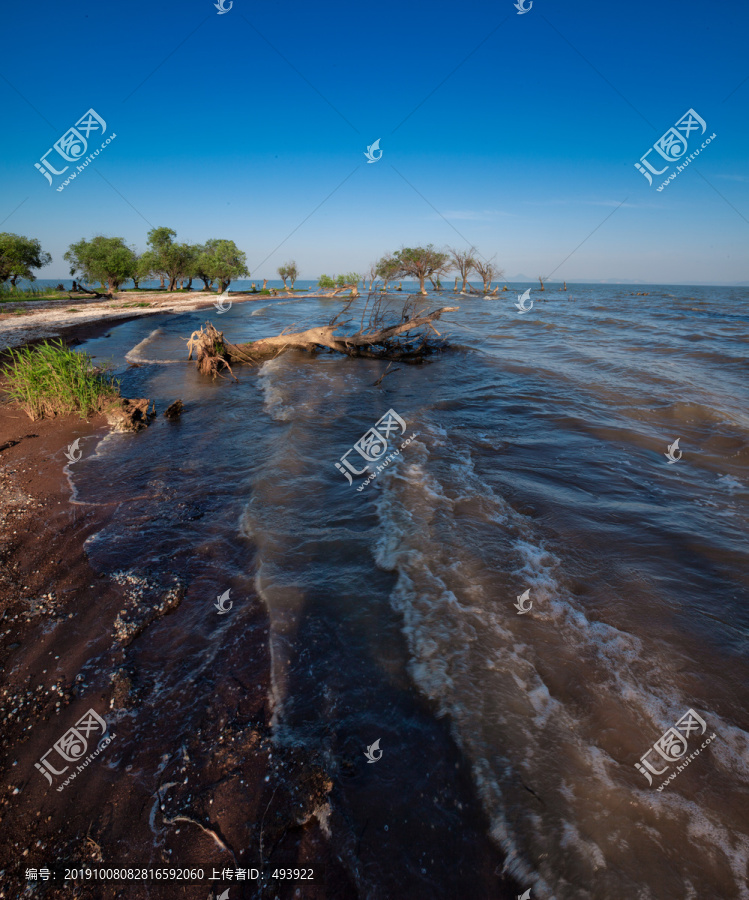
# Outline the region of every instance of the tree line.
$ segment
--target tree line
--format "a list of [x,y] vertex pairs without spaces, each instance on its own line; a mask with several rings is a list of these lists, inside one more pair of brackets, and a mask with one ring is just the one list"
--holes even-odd
[[[218,293],[226,291],[233,280],[249,276],[246,255],[229,239],[211,239],[202,244],[190,244],[176,241],[176,231],[167,227],[157,227],[148,231],[147,250],[140,254],[120,237],[97,236],[72,243],[63,258],[70,264],[70,274],[92,285],[98,283],[111,295],[130,279],[138,290],[140,282],[158,278],[162,289],[173,291],[184,288],[191,291],[194,278],[201,280],[205,291],[211,290],[215,282]],[[370,292],[380,280],[379,290],[386,291],[390,282],[408,277],[418,281],[420,293],[426,294],[426,282],[430,281],[434,290],[442,289],[441,277],[456,271],[454,290],[458,292],[458,281],[462,281],[460,293],[477,292],[468,282],[474,272],[481,280],[485,295],[491,291],[492,282],[501,279],[505,273],[491,260],[486,260],[475,248],[439,250],[429,243],[427,246],[408,247],[383,255],[363,274],[352,272],[336,275],[322,274],[318,280],[319,288],[337,293],[346,290],[357,295],[359,282],[365,287],[368,279]],[[0,237],[0,285],[9,280],[14,288],[19,278],[35,281],[34,270],[49,264],[52,259],[37,240],[4,232]],[[276,269],[287,291],[293,291],[299,273],[296,263],[291,260]]]

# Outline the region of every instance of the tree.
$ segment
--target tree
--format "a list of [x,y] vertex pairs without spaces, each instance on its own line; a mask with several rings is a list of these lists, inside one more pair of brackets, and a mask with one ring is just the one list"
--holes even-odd
[[400,262],[391,254],[386,254],[376,263],[375,274],[383,279],[383,286],[382,290],[386,292],[389,281],[397,277],[400,270]]
[[476,267],[476,250],[473,246],[466,250],[459,250],[455,248],[449,248],[451,267],[458,270],[462,279],[462,283],[461,292],[465,293],[469,275]]
[[370,280],[369,281],[369,292],[372,291],[374,282],[378,275],[378,271],[377,270],[378,266],[378,262],[372,262],[369,266],[365,273],[365,277],[364,286],[366,286],[366,279]]
[[33,282],[37,279],[31,270],[44,267],[52,261],[51,255],[41,249],[41,242],[37,239],[32,239],[12,233],[0,233],[0,284],[9,279],[14,288],[19,278],[23,278]]
[[415,278],[419,280],[420,290],[423,295],[427,294],[424,284],[426,278],[443,274],[448,270],[449,264],[448,254],[435,250],[431,243],[427,247],[403,248],[393,255],[399,264],[397,273],[399,276]]
[[183,243],[174,243],[163,250],[160,257],[161,261],[161,266],[169,279],[168,290],[173,291],[177,289],[177,280],[183,279],[189,266],[191,257],[191,246]]
[[199,258],[203,248],[198,244],[192,244],[190,245],[184,244],[184,271],[181,277],[180,286],[182,288],[182,279],[187,277],[188,281],[186,288],[188,291],[192,290],[192,282],[194,277],[198,277],[196,270]]
[[192,290],[192,283],[194,278],[200,277],[200,273],[198,271],[200,257],[203,251],[203,246],[199,244],[189,245],[189,260],[186,272],[188,279],[187,290]]
[[352,272],[333,276],[322,274],[318,280],[318,284],[321,289],[333,291],[326,296],[334,296],[345,290],[351,290],[350,296],[355,297],[359,295],[358,286],[361,276],[357,273]]
[[484,288],[484,294],[487,294],[491,289],[491,282],[496,279],[500,279],[504,276],[504,271],[496,266],[492,260],[487,261],[485,260],[476,260],[474,264],[474,268],[482,279]]
[[125,244],[124,238],[97,236],[89,241],[83,239],[71,245],[63,258],[71,264],[70,275],[80,272],[83,279],[91,284],[97,281],[106,282],[110,297],[127,280],[132,278],[136,272],[138,263],[135,251]]
[[222,293],[227,290],[232,280],[241,277],[246,277],[250,275],[247,265],[246,254],[238,249],[234,241],[223,239],[212,239],[206,243],[204,252],[200,258],[200,265],[208,278],[215,279],[219,282],[218,293]]
[[163,254],[166,252],[176,236],[176,231],[167,227],[157,227],[148,232],[148,243],[150,247],[150,251],[153,255],[154,269],[154,273],[160,278],[160,288],[165,289],[165,282],[166,270],[164,264]]
[[199,278],[203,281],[204,285],[203,291],[208,291],[212,288],[213,282],[213,277],[208,274],[209,262],[212,254],[215,247],[216,241],[212,239],[201,245],[193,245],[194,255],[193,261],[191,265],[191,276]]
[[135,289],[139,289],[139,283],[141,280],[146,281],[152,279],[155,274],[155,254],[151,251],[147,251],[137,257],[135,270],[132,277]]
[[[284,282],[284,286],[287,291],[293,291],[295,282],[298,277],[298,271],[296,263],[293,260],[276,269],[278,273]],[[287,285],[287,279],[289,279],[291,283],[290,289]]]

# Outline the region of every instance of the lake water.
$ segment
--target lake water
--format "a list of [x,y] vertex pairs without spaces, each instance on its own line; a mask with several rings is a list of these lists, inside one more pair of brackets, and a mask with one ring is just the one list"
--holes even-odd
[[[189,716],[232,631],[241,636],[243,605],[262,602],[269,612],[274,726],[278,740],[306,745],[334,772],[332,839],[366,897],[491,897],[486,875],[468,864],[477,824],[507,855],[507,867],[536,898],[749,899],[748,736],[749,514],[749,290],[741,288],[570,285],[567,292],[531,290],[532,310],[522,315],[515,306],[518,289],[491,299],[430,294],[430,303],[461,306],[436,326],[454,347],[421,365],[396,365],[377,387],[386,362],[290,352],[257,367],[237,368],[239,383],[202,379],[185,359],[185,339],[208,318],[234,343],[328,322],[341,301],[308,299],[236,304],[225,314],[162,315],[125,323],[79,348],[117,365],[125,396],[153,398],[160,413],[179,396],[186,406],[179,422],[158,418],[145,432],[88,443],[72,474],[79,501],[121,503],[110,524],[87,544],[94,566],[106,572],[177,574],[189,584],[186,602],[168,619],[170,640],[152,666],[161,702]],[[348,481],[334,464],[391,409],[400,417],[390,448],[419,433],[365,488],[363,475]],[[677,729],[689,746],[673,763],[652,750],[653,786],[634,764],[691,709],[699,726]],[[659,793],[658,786],[714,732],[716,737]],[[233,613],[219,617],[212,603],[230,587]],[[369,765],[363,752],[378,739],[382,758]],[[519,615],[515,600],[527,590],[532,609]],[[190,678],[177,662],[189,653]]]

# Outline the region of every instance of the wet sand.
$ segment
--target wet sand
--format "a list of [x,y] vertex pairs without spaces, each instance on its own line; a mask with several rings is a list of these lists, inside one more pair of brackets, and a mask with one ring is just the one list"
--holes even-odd
[[[243,683],[231,678],[217,682],[211,707],[206,709],[188,745],[174,746],[174,711],[148,710],[149,685],[140,682],[136,654],[159,648],[155,627],[163,614],[157,601],[137,604],[137,629],[123,641],[117,639],[115,621],[133,615],[127,588],[99,576],[87,563],[84,540],[103,526],[113,508],[71,505],[63,451],[75,438],[108,431],[102,416],[86,421],[71,417],[33,422],[13,404],[0,404],[0,622],[2,793],[0,852],[0,898],[21,896],[27,867],[117,866],[229,868],[259,866],[260,822],[266,865],[325,868],[327,887],[305,887],[301,896],[355,897],[347,876],[328,851],[327,840],[314,813],[324,808],[331,783],[324,771],[302,755],[272,746],[269,729],[267,648],[261,639],[243,650]],[[79,780],[58,793],[33,766],[36,761],[90,706],[110,720],[120,715],[113,742]],[[44,897],[206,897],[206,886],[173,884],[69,887],[46,885]],[[151,729],[157,739],[137,761],[138,771],[124,778],[134,737],[128,711],[138,710],[139,728]],[[265,611],[257,604],[247,634],[263,635]],[[261,896],[250,882],[231,896]],[[160,772],[161,797],[150,788],[152,772]]]
[[[64,451],[77,438],[102,437],[110,431],[103,416],[33,421],[14,404],[6,402],[0,381],[0,692],[2,799],[0,818],[0,898],[19,897],[31,888],[24,874],[28,868],[203,868],[207,876],[228,869],[259,867],[266,876],[280,868],[312,869],[316,883],[252,882],[85,884],[36,883],[44,898],[205,898],[210,885],[217,894],[231,886],[231,897],[353,898],[369,895],[365,883],[342,862],[328,827],[349,832],[347,816],[335,810],[334,779],[309,751],[273,740],[269,700],[270,664],[267,609],[257,598],[245,612],[241,636],[228,636],[224,656],[216,660],[213,683],[195,685],[195,696],[211,698],[198,710],[150,702],[159,692],[152,674],[163,659],[164,676],[191,682],[189,637],[181,654],[169,646],[168,619],[185,600],[186,585],[157,581],[137,585],[104,577],[91,567],[83,545],[116,513],[117,504],[72,504]],[[89,708],[105,718],[114,740],[84,772],[60,791],[65,775],[50,785],[34,765]],[[481,898],[510,898],[516,891],[501,880],[502,858],[485,837],[488,823],[476,805],[465,812],[475,833],[474,851],[454,862],[456,879],[482,884]],[[114,321],[92,309],[86,324],[38,320],[26,339],[62,335],[71,343],[106,333]],[[458,778],[459,754],[448,746],[439,770]],[[355,850],[370,842],[365,826]],[[460,779],[471,794],[468,774],[461,767]]]

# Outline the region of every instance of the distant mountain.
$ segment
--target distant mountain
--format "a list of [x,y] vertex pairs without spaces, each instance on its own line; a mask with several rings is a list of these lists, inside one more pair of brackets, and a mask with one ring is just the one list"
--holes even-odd
[[[601,279],[579,278],[566,278],[567,284],[599,284],[622,285],[635,285],[668,286],[668,285],[730,287],[749,287],[749,281],[737,282],[686,281],[654,282],[632,278],[626,279],[618,278]],[[531,278],[523,274],[501,279],[507,283],[538,283],[538,278]],[[547,280],[545,284],[562,284],[563,279],[552,278]]]

